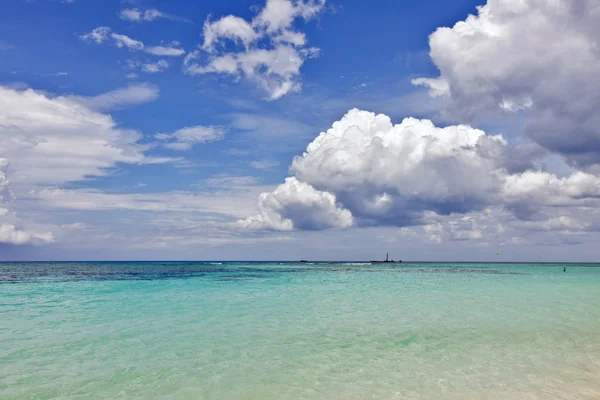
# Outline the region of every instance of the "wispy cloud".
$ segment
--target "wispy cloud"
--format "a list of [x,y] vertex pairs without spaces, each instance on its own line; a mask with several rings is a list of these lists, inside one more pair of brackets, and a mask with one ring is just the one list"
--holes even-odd
[[271,169],[278,166],[280,162],[268,160],[256,160],[258,161],[254,161],[250,162],[250,166],[251,166],[256,169]]
[[225,135],[225,131],[222,127],[208,126],[198,126],[186,127],[171,133],[160,133],[155,135],[155,138],[161,141],[161,145],[166,148],[173,150],[186,151],[190,150],[195,144],[218,141],[223,139]]
[[154,21],[158,19],[166,19],[174,21],[191,22],[185,18],[166,13],[153,8],[142,10],[135,8],[127,8],[129,9],[124,9],[119,12],[119,17],[123,20],[135,22],[145,22]]
[[159,88],[151,84],[133,84],[126,87],[107,92],[99,95],[90,97],[78,96],[68,96],[69,99],[92,109],[99,111],[104,111],[146,103],[155,100],[159,94]]
[[124,35],[113,32],[110,27],[97,27],[90,32],[80,36],[83,41],[100,44],[112,39],[113,43],[119,48],[126,48],[132,51],[143,51],[149,54],[160,56],[178,57],[184,55],[186,51],[179,47],[180,43],[176,41],[173,41],[166,45],[148,46],[150,47],[145,46],[143,42]]
[[149,73],[157,73],[162,72],[168,68],[170,64],[165,60],[162,59],[154,63],[146,63],[141,65],[142,72],[143,71]]
[[168,56],[177,57],[185,54],[185,50],[179,48],[167,46],[154,46],[145,48],[145,51],[150,54],[158,56]]

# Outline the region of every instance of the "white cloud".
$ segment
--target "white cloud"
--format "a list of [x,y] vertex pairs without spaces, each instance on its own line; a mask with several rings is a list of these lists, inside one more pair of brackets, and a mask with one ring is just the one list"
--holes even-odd
[[119,16],[122,20],[135,22],[152,21],[162,18],[171,20],[188,21],[182,18],[172,15],[165,13],[153,8],[142,10],[135,8],[130,9],[124,9],[120,11]]
[[578,244],[582,242],[600,227],[598,213],[582,207],[560,209],[561,215],[556,215],[556,210],[540,218],[529,220],[522,220],[517,218],[509,211],[502,206],[493,206],[477,212],[470,212],[463,215],[442,216],[431,213],[427,214],[426,221],[422,226],[399,229],[398,235],[404,241],[408,240],[421,243],[463,242],[468,241],[480,246],[493,246],[498,249],[507,246],[546,246],[551,247],[559,245]]
[[0,243],[21,244],[41,244],[62,240],[66,234],[63,221],[57,224],[46,222],[59,218],[38,202],[32,203],[31,198],[43,188],[61,186],[71,182],[87,180],[106,175],[120,163],[141,164],[153,164],[176,161],[166,157],[148,157],[143,153],[152,147],[138,143],[142,135],[136,131],[122,128],[110,116],[99,111],[146,102],[155,98],[159,92],[155,87],[147,85],[135,85],[93,97],[71,96],[54,96],[30,89],[20,90],[0,86],[0,149]]
[[96,44],[100,44],[108,39],[111,32],[111,29],[107,27],[97,27],[91,31],[91,32],[80,36],[82,40],[95,42]]
[[[277,35],[274,39],[275,42],[280,43],[286,43],[298,47],[306,45],[306,35],[303,33],[286,30]],[[301,53],[307,56],[310,51],[314,54],[314,57],[307,57],[310,58],[315,58],[319,54],[320,49],[315,48],[303,49],[302,48]]]
[[294,229],[315,230],[330,228],[346,228],[352,226],[354,222],[352,215],[349,211],[337,205],[335,195],[327,192],[317,190],[309,184],[299,181],[294,176],[286,179],[285,183],[277,187],[273,192],[260,194],[258,202],[258,213],[245,219],[237,221],[240,226],[247,229],[269,229],[287,231]]
[[[544,171],[532,170],[525,164],[517,169],[511,157],[513,150],[501,136],[490,136],[479,130],[466,125],[437,128],[430,121],[405,118],[400,125],[393,125],[387,116],[353,109],[310,143],[302,156],[295,158],[289,170],[295,175],[273,192],[261,195],[257,214],[239,223],[249,228],[292,229],[324,229],[328,227],[368,226],[372,225],[423,226],[431,225],[431,220],[480,212],[494,206],[505,206],[519,219],[530,220],[557,216],[551,213],[544,214],[551,207],[588,207],[600,198],[600,178],[579,171],[563,179]],[[320,204],[314,198],[323,198]],[[331,217],[324,219],[323,212]]]
[[179,48],[168,46],[154,46],[145,48],[145,51],[150,54],[158,56],[166,56],[177,57],[185,54],[185,50]]
[[[243,180],[236,182],[231,182],[226,186],[227,190],[207,191],[175,191],[156,193],[107,193],[92,189],[43,189],[30,192],[27,200],[47,209],[91,210],[98,211],[107,211],[124,210],[160,213],[177,213],[191,217],[209,216],[219,214],[219,219],[230,222],[248,214],[253,208],[253,200],[268,187],[257,185],[255,181],[248,182]],[[233,191],[236,195],[232,196]]]
[[164,56],[177,57],[185,54],[185,50],[181,49],[179,42],[175,41],[166,46],[162,45],[146,47],[142,41],[136,40],[128,36],[113,32],[109,27],[97,27],[92,32],[80,36],[81,39],[87,42],[93,42],[100,45],[109,39],[113,40],[115,45],[119,48],[126,48],[132,51],[143,51],[149,54],[160,56]]
[[107,92],[100,95],[91,97],[77,96],[70,96],[65,97],[90,109],[98,111],[104,111],[141,104],[155,100],[159,94],[159,88],[151,84],[133,84],[126,87]]
[[17,229],[14,225],[5,223],[0,223],[0,243],[4,243],[16,245],[33,244],[40,244],[49,243],[53,241],[53,237],[51,233],[43,234],[36,234],[27,232]]
[[[94,189],[48,189],[40,188],[30,191],[21,199],[22,207],[33,209],[44,210],[46,215],[77,216],[76,220],[71,219],[68,223],[62,222],[54,226],[55,237],[62,243],[78,243],[87,248],[107,246],[125,248],[144,247],[143,240],[151,240],[157,243],[168,243],[178,247],[196,244],[208,245],[220,243],[239,242],[252,243],[254,234],[241,236],[238,231],[230,229],[237,219],[251,212],[256,198],[262,191],[269,190],[273,187],[261,185],[255,177],[220,175],[200,182],[195,190],[179,190],[155,193],[144,188],[143,193],[108,193]],[[88,211],[94,211],[93,216],[90,220]]]
[[429,88],[429,95],[432,97],[448,96],[450,89],[448,83],[444,80],[441,79],[423,78],[412,79],[412,84],[417,85],[424,86]]
[[136,131],[120,128],[110,116],[91,109],[108,109],[120,105],[146,101],[155,96],[155,92],[145,92],[140,96],[137,90],[109,92],[106,96],[98,96],[94,98],[72,97],[51,97],[47,94],[30,89],[20,91],[0,86],[0,103],[4,104],[0,109],[0,157],[6,158],[11,164],[12,180],[15,185],[50,185],[86,179],[92,176],[106,175],[106,169],[120,162],[129,163],[143,163],[145,158],[143,154],[145,147],[136,143],[142,136]]
[[447,94],[451,101],[448,111],[455,119],[469,121],[490,113],[511,114],[522,111],[528,119],[525,135],[549,150],[563,155],[572,166],[587,167],[600,164],[600,117],[597,112],[600,102],[600,53],[597,48],[600,31],[600,13],[595,1],[547,0],[488,0],[486,5],[479,7],[477,15],[473,15],[449,28],[438,28],[430,37],[430,56],[440,71],[440,77],[414,80],[415,84],[428,86],[432,95]]
[[157,73],[162,72],[169,67],[169,63],[166,60],[162,59],[154,63],[150,63],[142,64],[141,67],[142,71],[149,73]]
[[266,4],[257,17],[253,21],[253,25],[260,27],[264,27],[268,32],[273,32],[284,31],[290,28],[293,22],[296,18],[301,17],[307,20],[314,17],[321,11],[325,4],[325,0],[292,1],[284,0],[267,0]]
[[[305,60],[318,56],[319,50],[315,48],[304,48],[307,39],[303,33],[291,30],[294,20],[301,17],[307,20],[317,15],[323,9],[325,1],[313,1],[267,0],[265,6],[251,22],[229,14],[216,21],[207,20],[204,25],[204,42],[201,50],[189,53],[184,61],[185,71],[191,75],[213,73],[232,75],[245,78],[255,83],[266,91],[270,100],[277,99],[289,93],[299,91],[301,87],[300,70]],[[244,46],[242,51],[228,51],[216,46],[225,39]],[[207,60],[199,64],[200,58]]]
[[124,35],[113,33],[112,32],[111,36],[115,41],[116,46],[120,48],[125,47],[131,50],[141,50],[144,48],[144,44],[141,42]]
[[171,133],[164,133],[156,134],[155,138],[163,142],[162,145],[167,148],[174,150],[186,151],[191,149],[195,144],[211,142],[224,139],[225,131],[223,128],[211,126],[193,126],[183,128]]
[[211,23],[208,19],[205,21],[203,29],[204,41],[202,48],[206,51],[211,52],[214,50],[214,45],[221,39],[227,39],[241,42],[247,47],[254,41],[258,39],[260,36],[248,22],[242,18],[231,15],[229,15]]
[[[279,45],[270,50],[254,49],[235,54],[226,54],[222,56],[212,58],[206,66],[200,66],[196,64],[188,64],[187,72],[193,74],[217,73],[238,75],[242,75],[254,82],[268,92],[271,100],[277,99],[291,92],[299,91],[301,87],[298,77],[304,60],[300,54],[293,48],[285,45]],[[199,55],[197,52],[192,54]]]
[[115,33],[108,27],[99,27],[94,29],[90,33],[79,36],[81,39],[88,42],[94,42],[97,44],[101,44],[109,39],[113,39],[114,43],[117,47],[121,48],[125,47],[133,51],[141,50],[144,48],[144,44],[140,41],[131,38],[125,35]]
[[155,9],[148,9],[144,11],[137,9],[124,9],[120,11],[119,15],[121,19],[125,20],[138,22],[143,21],[152,21],[160,17],[162,14],[161,12]]

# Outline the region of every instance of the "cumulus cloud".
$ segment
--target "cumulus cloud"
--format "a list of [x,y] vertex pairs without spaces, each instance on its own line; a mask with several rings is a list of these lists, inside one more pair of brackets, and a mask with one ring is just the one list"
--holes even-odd
[[193,126],[183,128],[171,133],[160,133],[155,135],[155,138],[162,142],[162,146],[174,150],[186,151],[191,149],[195,144],[211,142],[224,139],[225,131],[222,127],[206,126]]
[[[325,0],[267,0],[264,8],[250,21],[229,14],[215,21],[207,19],[203,27],[204,42],[200,50],[188,54],[184,61],[185,71],[191,75],[213,73],[232,75],[245,78],[255,83],[264,89],[271,100],[277,99],[291,92],[297,91],[301,89],[300,70],[306,59],[316,57],[320,51],[315,48],[305,48],[306,40],[305,34],[292,30],[295,19],[302,18],[308,20],[316,16],[324,8]],[[229,41],[239,49],[229,52],[227,46],[219,46],[225,41]]]
[[178,57],[186,53],[185,51],[179,47],[179,42],[173,42],[166,46],[162,45],[146,47],[143,42],[142,42],[125,35],[113,32],[109,27],[97,27],[89,33],[79,36],[83,41],[101,44],[110,39],[112,39],[113,43],[119,48],[126,48],[132,51],[143,51],[149,54],[160,56]]
[[531,220],[544,217],[544,207],[584,207],[600,196],[600,178],[583,172],[576,172],[567,177],[559,178],[545,171],[515,167],[510,158],[512,150],[501,136],[491,136],[467,125],[436,127],[431,121],[406,118],[401,124],[393,125],[389,116],[353,109],[309,144],[304,154],[294,158],[290,170],[294,175],[272,192],[263,194],[259,199],[257,214],[239,222],[243,227],[281,230],[298,229],[322,229],[334,227],[385,225],[400,226],[430,226],[433,217],[453,217],[487,210],[491,207],[504,206],[518,219]]
[[258,202],[258,214],[239,221],[244,228],[255,229],[270,229],[286,231],[294,229],[316,230],[336,227],[343,228],[350,227],[353,223],[353,218],[351,212],[336,205],[336,196],[330,193],[317,190],[309,184],[300,181],[294,177],[286,178],[285,183],[279,186],[271,193],[261,193]]
[[449,113],[459,120],[469,121],[487,113],[513,114],[522,112],[528,119],[524,135],[549,150],[562,155],[572,166],[587,168],[600,164],[600,117],[597,112],[600,102],[600,53],[597,46],[600,33],[600,14],[597,3],[592,1],[552,0],[488,0],[486,5],[479,7],[477,15],[472,15],[450,28],[438,28],[430,37],[430,56],[440,72],[440,77],[417,79],[413,83],[429,87],[431,95],[445,95],[451,100]]

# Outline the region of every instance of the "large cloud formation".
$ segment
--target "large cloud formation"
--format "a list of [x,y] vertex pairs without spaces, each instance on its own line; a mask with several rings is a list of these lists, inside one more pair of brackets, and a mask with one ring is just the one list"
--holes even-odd
[[[293,22],[300,17],[306,20],[313,18],[323,9],[326,0],[267,0],[263,9],[249,22],[242,18],[232,15],[225,16],[215,21],[207,20],[203,28],[204,42],[200,50],[191,53],[184,59],[185,71],[191,75],[213,73],[232,75],[245,78],[256,83],[268,93],[268,98],[272,100],[277,99],[291,92],[301,90],[300,70],[305,60],[318,55],[319,49],[306,47],[307,41],[304,33],[293,30]],[[231,45],[237,49],[231,50]]]
[[440,77],[415,79],[413,83],[428,86],[432,95],[446,95],[451,101],[450,113],[458,119],[467,122],[485,113],[525,113],[528,117],[525,135],[550,151],[562,154],[572,166],[586,168],[600,164],[600,116],[597,111],[600,106],[600,53],[598,46],[600,35],[600,3],[589,0],[488,0],[487,4],[478,8],[478,14],[457,23],[451,28],[439,28],[430,37],[431,58],[440,71]]
[[[0,174],[0,243],[22,244],[51,242],[54,238],[48,233],[39,233],[34,223],[21,220],[11,208],[14,199],[43,187],[54,186],[104,175],[118,163],[128,163],[141,164],[167,161],[144,156],[144,151],[149,147],[137,143],[143,137],[136,131],[122,128],[108,115],[97,111],[146,102],[155,99],[159,91],[152,86],[138,85],[106,93],[95,97],[61,96],[53,97],[46,93],[30,89],[20,90],[0,86]],[[13,189],[9,189],[9,177]]]
[[529,221],[552,218],[545,215],[546,207],[579,207],[600,196],[600,178],[580,171],[562,179],[542,170],[530,169],[526,164],[520,169],[514,167],[512,150],[501,136],[490,136],[479,130],[466,125],[437,128],[431,121],[406,118],[401,124],[393,125],[389,116],[353,109],[309,144],[304,154],[294,159],[290,169],[294,176],[288,179],[274,191],[260,195],[257,214],[238,222],[246,228],[279,230],[341,228],[352,226],[390,225],[395,226],[428,226],[445,216],[465,215],[475,212],[484,212],[494,207],[503,207],[520,220]]
[[138,132],[119,128],[111,117],[88,108],[85,104],[94,103],[94,98],[88,102],[80,98],[60,97],[50,97],[44,93],[29,89],[20,91],[0,86],[0,157],[5,157],[10,161],[13,171],[11,179],[14,183],[41,184],[58,184],[106,174],[106,169],[119,162],[132,163],[141,163],[145,161],[143,153],[144,147],[136,142],[142,137]]
[[[570,243],[578,242],[580,235],[600,230],[600,178],[596,175],[600,170],[600,118],[597,113],[600,103],[600,54],[597,47],[600,34],[600,4],[585,0],[489,0],[477,13],[449,28],[439,28],[430,37],[430,56],[440,72],[439,77],[414,79],[413,84],[427,86],[431,96],[445,96],[448,100],[446,113],[454,120],[469,124],[437,128],[431,121],[409,118],[394,126],[388,117],[354,109],[312,142],[303,155],[294,159],[290,169],[293,176],[271,193],[260,195],[257,214],[238,222],[244,228],[277,230],[343,228],[350,226],[398,226],[402,237],[427,237],[430,241],[496,239],[500,242],[518,244],[528,232],[558,232]],[[525,118],[524,144],[515,146],[502,137],[488,135],[470,125],[491,116],[517,114]],[[557,176],[543,165],[539,156],[553,157],[568,162],[570,171]],[[298,204],[316,204],[300,213]],[[557,236],[543,237],[542,243],[551,243]],[[328,201],[304,201],[308,196]],[[328,216],[344,215],[344,218],[322,218]]]

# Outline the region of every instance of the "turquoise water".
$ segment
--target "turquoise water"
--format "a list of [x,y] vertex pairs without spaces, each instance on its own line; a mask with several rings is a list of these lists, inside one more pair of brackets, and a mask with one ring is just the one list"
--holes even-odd
[[237,263],[25,263],[0,265],[0,399],[458,399],[600,399],[600,269],[592,265],[564,265],[484,264],[399,264],[392,265]]

